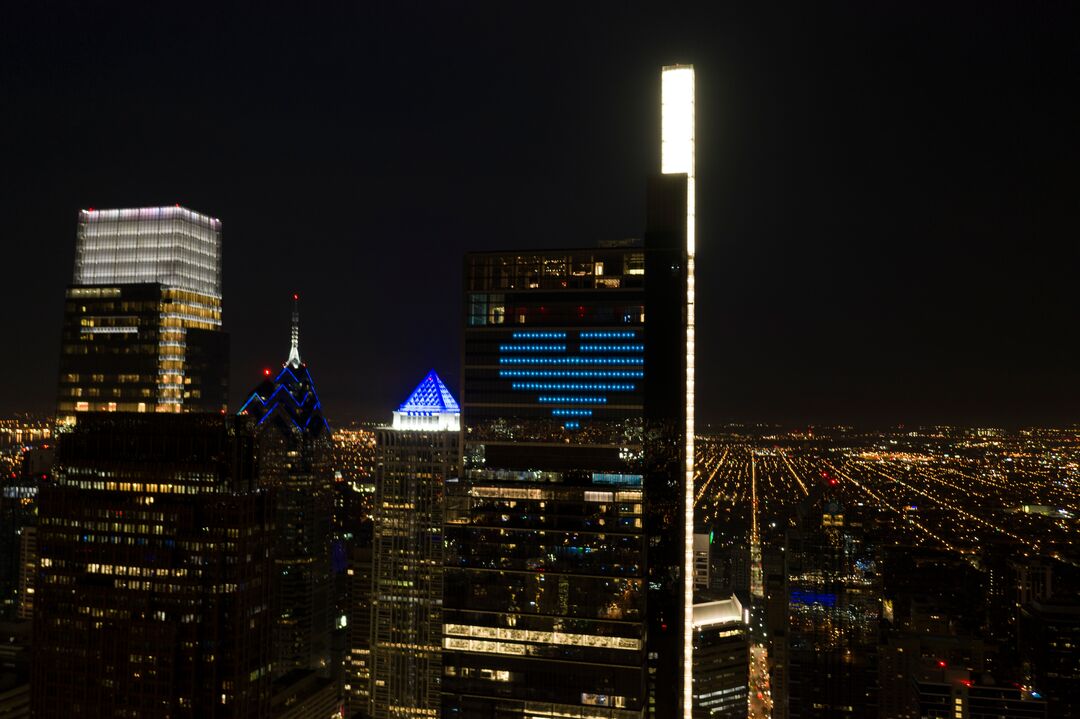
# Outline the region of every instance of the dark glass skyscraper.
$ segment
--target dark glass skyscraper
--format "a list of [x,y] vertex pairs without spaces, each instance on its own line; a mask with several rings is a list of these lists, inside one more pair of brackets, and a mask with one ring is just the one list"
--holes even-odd
[[444,633],[444,715],[452,717],[521,717],[629,718],[689,716],[691,682],[693,405],[693,75],[690,67],[664,69],[664,174],[649,181],[646,239],[577,250],[479,253],[466,256],[463,383],[463,471],[459,482],[448,484]]
[[215,414],[160,415],[129,413],[91,413],[80,417],[75,427],[61,438],[54,478],[40,489],[38,535],[39,571],[34,607],[33,708],[37,717],[266,717],[269,711],[271,658],[269,596],[271,509],[267,493],[256,488],[252,421]]
[[330,639],[333,617],[330,529],[333,498],[330,461],[332,451],[331,436],[309,369],[300,357],[298,299],[295,295],[290,352],[279,373],[268,377],[252,391],[238,413],[253,417],[256,422],[259,485],[272,492],[275,520],[273,548],[273,638],[275,678],[298,668],[331,672]]
[[96,411],[163,412],[220,412],[226,409],[228,354],[227,336],[222,331],[221,296],[221,221],[178,206],[113,210],[84,210],[80,213],[73,280],[66,293],[58,392],[58,418],[68,424],[78,413]]

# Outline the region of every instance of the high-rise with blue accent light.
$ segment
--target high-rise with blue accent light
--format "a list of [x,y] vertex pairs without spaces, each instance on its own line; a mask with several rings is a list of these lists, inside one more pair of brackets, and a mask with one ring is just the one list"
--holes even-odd
[[438,717],[440,704],[444,541],[444,488],[447,481],[456,481],[459,459],[460,407],[438,375],[431,370],[393,415],[393,424],[376,431],[376,498],[374,510],[371,633],[371,715],[376,719]]
[[586,249],[475,253],[466,255],[462,423],[462,477],[447,486],[447,535],[443,651],[443,716],[460,718],[619,719],[689,716],[690,652],[687,606],[692,610],[686,531],[692,532],[693,446],[685,437],[692,428],[692,311],[690,188],[688,175],[666,169],[649,181],[646,239],[605,243]]
[[253,390],[238,412],[255,418],[257,424],[258,473],[260,485],[273,491],[276,526],[273,550],[272,592],[274,673],[279,677],[292,670],[331,671],[330,638],[332,627],[331,514],[333,501],[330,463],[331,435],[309,368],[300,358],[298,296],[294,295],[290,351],[277,375],[265,369],[266,379]]

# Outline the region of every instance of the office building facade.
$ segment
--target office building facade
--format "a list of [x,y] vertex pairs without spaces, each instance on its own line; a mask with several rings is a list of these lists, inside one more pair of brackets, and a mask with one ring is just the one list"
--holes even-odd
[[733,596],[728,599],[695,604],[695,610],[692,628],[694,635],[693,674],[693,719],[743,719],[748,716],[749,680],[749,638],[748,615],[737,598]]
[[269,593],[272,516],[267,494],[256,485],[253,431],[250,420],[213,414],[160,415],[129,413],[87,413],[61,440],[54,480],[40,490],[38,534],[39,571],[34,602],[33,708],[36,717],[266,717],[269,711],[271,670]]
[[649,180],[646,240],[579,250],[469,254],[465,261],[462,477],[447,489],[447,548],[444,613],[444,715],[452,717],[558,717],[627,719],[647,716],[690,716],[692,706],[693,510],[693,70],[685,66],[663,71],[663,173]]
[[84,210],[80,212],[73,282],[66,292],[59,374],[58,419],[69,424],[79,413],[100,411],[141,412],[220,412],[226,410],[228,351],[227,337],[222,330],[221,281],[221,223],[216,219],[178,206],[130,209]]
[[461,410],[441,379],[432,370],[393,415],[393,425],[376,430],[376,496],[373,532],[373,582],[370,597],[371,715],[376,719],[438,717],[441,697],[444,487],[458,475]]

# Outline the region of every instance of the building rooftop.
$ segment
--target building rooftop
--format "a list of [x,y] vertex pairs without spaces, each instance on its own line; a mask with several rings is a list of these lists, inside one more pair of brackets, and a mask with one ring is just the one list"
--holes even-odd
[[733,596],[729,599],[695,604],[693,608],[693,628],[698,629],[717,625],[743,621],[743,608],[737,597]]
[[420,429],[457,431],[460,427],[460,407],[435,371],[431,370],[394,414],[393,429]]

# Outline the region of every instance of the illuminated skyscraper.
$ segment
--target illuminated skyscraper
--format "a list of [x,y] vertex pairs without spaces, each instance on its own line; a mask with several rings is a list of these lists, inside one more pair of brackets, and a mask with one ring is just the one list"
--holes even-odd
[[663,173],[649,180],[646,240],[604,244],[594,249],[469,254],[465,266],[465,339],[463,397],[463,477],[448,488],[444,655],[445,717],[562,717],[619,719],[690,716],[693,590],[693,76],[690,67],[666,68],[663,75]]
[[269,712],[271,670],[269,592],[272,515],[268,494],[256,487],[252,420],[204,414],[89,413],[61,438],[53,480],[39,490],[38,554],[39,566],[34,602],[33,707],[36,717],[267,717]]
[[178,206],[134,209],[84,210],[80,212],[73,283],[67,288],[59,374],[58,417],[67,422],[83,411],[165,412],[198,411],[220,412],[226,409],[228,347],[222,328],[221,299],[221,221]]
[[693,672],[694,719],[745,719],[748,714],[749,676],[749,638],[748,617],[737,598],[733,595],[730,599],[696,604],[692,627],[694,639]]
[[392,426],[377,430],[371,636],[371,715],[377,719],[438,716],[440,705],[444,541],[443,537],[444,483],[457,478],[460,435],[459,406],[436,373],[432,370],[394,414]]
[[266,379],[253,390],[238,413],[256,418],[259,485],[271,491],[276,519],[273,552],[273,637],[275,678],[293,670],[331,671],[330,639],[333,623],[331,548],[330,528],[333,499],[330,459],[332,451],[331,436],[308,366],[300,359],[298,298],[295,294],[289,356],[275,376],[267,370]]

